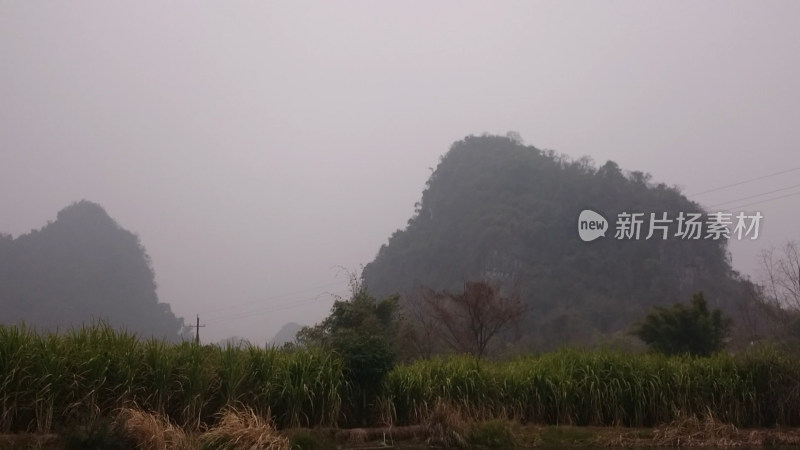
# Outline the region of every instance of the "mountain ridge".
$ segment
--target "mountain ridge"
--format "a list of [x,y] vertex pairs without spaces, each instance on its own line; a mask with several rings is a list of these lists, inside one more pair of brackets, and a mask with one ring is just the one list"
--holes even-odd
[[50,221],[40,229],[13,238],[9,235],[0,235],[0,306],[4,310],[2,324],[24,323],[29,326],[54,331],[102,320],[115,327],[122,327],[146,337],[155,336],[174,340],[179,338],[183,330],[183,320],[175,317],[168,304],[159,301],[156,291],[155,277],[149,257],[136,235],[124,229],[98,204],[84,200],[74,203],[59,211],[55,221]]
[[397,230],[363,269],[363,277],[369,289],[379,297],[398,293],[408,302],[420,285],[439,290],[459,290],[465,280],[494,279],[506,287],[521,286],[522,296],[529,308],[526,339],[533,345],[551,347],[566,344],[585,344],[622,334],[651,308],[688,300],[694,292],[705,291],[710,304],[733,314],[746,294],[746,282],[731,268],[725,240],[674,240],[675,224],[671,224],[669,240],[619,240],[609,231],[605,237],[592,242],[581,242],[576,226],[581,210],[593,209],[610,220],[623,211],[665,213],[674,218],[680,212],[706,214],[701,206],[685,197],[678,188],[652,182],[649,175],[638,171],[624,172],[612,160],[597,168],[587,157],[578,160],[523,144],[517,136],[469,136],[454,143],[435,168],[405,229]]

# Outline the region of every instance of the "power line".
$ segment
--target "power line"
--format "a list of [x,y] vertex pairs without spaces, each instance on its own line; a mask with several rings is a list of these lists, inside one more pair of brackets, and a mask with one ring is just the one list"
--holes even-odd
[[287,293],[279,294],[250,301],[225,306],[214,309],[202,311],[206,314],[211,314],[243,306],[251,305],[265,302],[266,301],[309,292],[329,287],[338,286],[342,284],[345,281],[343,280],[337,282],[311,287]]
[[719,212],[732,212],[740,209],[746,207],[765,203],[781,199],[795,196],[800,195],[800,191],[795,193],[793,193],[771,198],[745,204],[732,207],[726,210]]
[[800,187],[800,183],[796,185],[790,186],[774,190],[753,195],[750,196],[724,202],[708,206],[708,208],[712,208],[744,200],[747,200],[765,195],[797,188]]
[[297,302],[290,304],[286,304],[281,307],[252,311],[246,313],[225,317],[210,321],[209,324],[215,324],[252,317],[284,310],[290,309],[301,306],[312,304],[320,300],[321,296],[318,297]]
[[733,187],[768,178],[799,170],[800,170],[800,167],[793,168],[766,175],[746,180],[715,188],[687,195],[688,196],[697,196],[709,193],[714,192]]
[[200,325],[199,317],[199,313],[196,317],[196,325],[187,327],[190,328],[195,328],[196,330],[196,335],[195,342],[198,346],[200,344],[200,340],[199,331],[200,328],[206,327],[206,324]]
[[268,313],[294,308],[294,307],[312,304],[319,301],[325,294],[336,296],[340,296],[347,293],[349,291],[343,291],[336,293],[322,293],[314,297],[298,301],[287,302],[271,306],[271,307],[248,311],[229,316],[224,316],[220,318],[209,321],[208,324],[214,324]]

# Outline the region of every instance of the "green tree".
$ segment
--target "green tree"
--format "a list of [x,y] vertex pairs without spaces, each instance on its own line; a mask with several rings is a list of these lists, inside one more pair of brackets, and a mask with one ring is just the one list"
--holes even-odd
[[352,389],[352,415],[355,420],[365,423],[369,418],[369,412],[373,401],[377,398],[383,378],[394,367],[397,353],[395,346],[399,325],[398,310],[398,298],[394,296],[378,300],[369,294],[363,284],[351,274],[351,299],[336,299],[331,310],[331,314],[320,323],[312,327],[305,327],[297,333],[297,342],[307,346],[318,346],[337,353],[344,359],[347,379]]
[[730,318],[724,316],[719,308],[710,311],[701,291],[693,295],[690,307],[677,303],[671,309],[656,307],[646,317],[643,322],[636,326],[632,332],[654,350],[670,355],[686,353],[701,356],[708,356],[724,348],[726,337],[730,334],[731,322]]

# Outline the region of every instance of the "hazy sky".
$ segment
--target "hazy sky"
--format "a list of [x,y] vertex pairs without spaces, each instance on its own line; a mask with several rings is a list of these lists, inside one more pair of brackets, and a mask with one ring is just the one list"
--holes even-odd
[[60,2],[0,0],[0,231],[17,236],[54,219],[57,211],[80,198],[98,202],[125,228],[137,233],[152,258],[161,297],[180,316],[202,315],[204,339],[218,339],[237,334],[263,343],[286,321],[313,323],[328,313],[332,293],[346,293],[346,279],[339,267],[356,271],[372,259],[394,230],[404,227],[433,167],[452,142],[470,134],[519,132],[527,143],[577,157],[588,155],[600,164],[611,158],[624,169],[650,172],[656,181],[679,186],[691,197],[709,207],[773,190],[793,188],[711,209],[721,209],[785,195],[789,197],[745,207],[765,215],[758,241],[732,243],[734,267],[757,276],[755,255],[762,249],[800,236],[800,170],[701,195],[695,193],[800,166],[800,1],[620,2],[190,2],[186,1]]

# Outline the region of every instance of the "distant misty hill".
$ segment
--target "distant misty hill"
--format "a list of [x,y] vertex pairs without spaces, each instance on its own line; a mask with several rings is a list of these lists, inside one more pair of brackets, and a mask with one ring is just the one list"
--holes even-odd
[[280,330],[276,334],[270,343],[277,346],[281,346],[286,343],[292,343],[296,341],[297,332],[301,330],[302,326],[294,322],[289,322],[282,326]]
[[159,302],[150,261],[137,236],[119,226],[99,205],[86,201],[73,204],[59,212],[56,220],[37,230],[13,239],[7,235],[0,235],[0,319],[3,324],[24,324],[42,329],[61,330],[101,319],[116,327],[124,327],[145,337],[179,338],[183,328],[183,320],[175,317],[168,304]]
[[[679,213],[703,212],[699,205],[687,199],[677,188],[651,182],[649,175],[639,172],[624,172],[611,160],[597,168],[589,159],[572,160],[554,152],[524,145],[517,136],[471,136],[454,143],[430,176],[414,215],[403,230],[397,230],[362,272],[369,291],[380,296],[399,293],[405,303],[414,298],[418,286],[459,291],[467,280],[494,279],[508,289],[518,286],[529,309],[523,332],[528,343],[542,347],[594,343],[625,332],[653,306],[689,301],[693,292],[704,291],[709,303],[735,315],[748,285],[730,267],[725,240],[688,240],[675,238],[676,224],[670,225],[670,239],[644,239],[648,232],[646,221],[639,240],[615,240],[613,225],[619,212],[640,212],[667,213],[669,218],[676,218]],[[583,209],[591,209],[604,215],[612,228],[603,239],[583,243],[577,232],[578,218]]]

